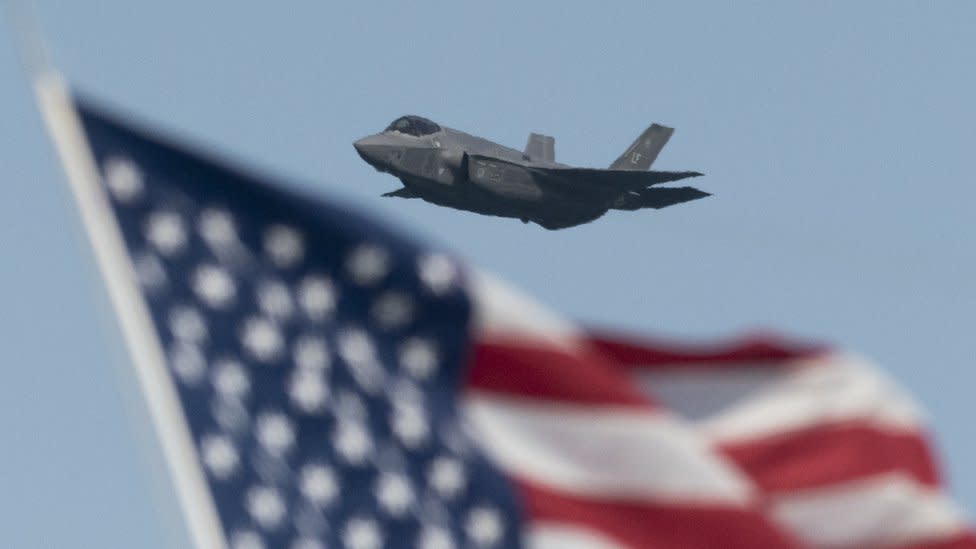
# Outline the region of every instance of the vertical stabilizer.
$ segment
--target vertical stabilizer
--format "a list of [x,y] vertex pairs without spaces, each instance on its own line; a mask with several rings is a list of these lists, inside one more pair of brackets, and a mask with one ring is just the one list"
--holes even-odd
[[551,163],[555,162],[554,141],[554,137],[534,133],[530,133],[524,152],[525,155],[530,161]]
[[610,165],[611,170],[626,170],[639,171],[648,170],[672,135],[674,129],[656,124],[652,124],[649,128],[644,131],[627,149],[619,158]]

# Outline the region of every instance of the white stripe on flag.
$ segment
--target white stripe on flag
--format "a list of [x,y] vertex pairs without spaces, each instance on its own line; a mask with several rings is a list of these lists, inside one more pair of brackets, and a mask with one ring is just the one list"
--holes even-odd
[[512,337],[518,339],[545,340],[558,345],[574,348],[580,345],[581,333],[571,324],[519,291],[488,272],[472,268],[470,275],[471,296],[474,301],[474,332],[477,336],[493,336]]
[[719,443],[741,441],[785,433],[828,423],[859,420],[884,428],[899,430],[915,430],[922,421],[922,413],[913,400],[869,363],[855,356],[833,354],[824,358],[801,361],[784,368],[733,366],[720,368],[645,370],[634,373],[642,391],[696,425],[703,435]]
[[573,525],[552,523],[533,523],[532,527],[527,531],[525,536],[526,546],[531,549],[626,549],[625,547],[594,531]]
[[743,504],[750,500],[751,490],[747,480],[713,453],[703,441],[668,415],[647,410],[607,406],[576,406],[534,402],[525,399],[501,398],[470,392],[466,399],[465,412],[483,449],[501,466],[517,477],[547,485],[564,491],[598,499],[629,500],[652,502],[711,502]]
[[779,522],[787,526],[802,539],[817,547],[834,547],[889,546],[914,544],[945,539],[960,533],[965,527],[961,513],[946,495],[900,475],[888,474],[866,480],[775,498],[771,511]]

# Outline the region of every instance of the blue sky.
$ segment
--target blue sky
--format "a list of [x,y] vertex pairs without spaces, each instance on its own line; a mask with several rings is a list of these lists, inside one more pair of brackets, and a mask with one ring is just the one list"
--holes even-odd
[[[955,494],[970,510],[976,507],[976,444],[972,387],[976,381],[976,186],[971,175],[976,137],[975,4],[965,2],[751,3],[740,5],[629,2],[584,6],[561,2],[434,3],[264,3],[171,1],[144,3],[107,1],[38,3],[39,16],[60,67],[78,87],[159,126],[360,208],[453,250],[519,284],[562,313],[591,324],[691,339],[727,336],[762,327],[840,344],[875,358],[926,405]],[[126,366],[50,145],[44,134],[5,26],[0,35],[0,289],[4,379],[0,386],[0,539],[5,547],[161,547],[180,539],[170,531],[174,519],[153,505],[155,461],[138,434],[146,426],[126,412],[130,392],[115,371]],[[410,112],[520,148],[531,131],[555,135],[557,159],[582,166],[606,166],[653,120],[678,128],[656,166],[706,172],[695,183],[716,196],[658,212],[617,212],[582,227],[553,233],[522,223],[378,197],[398,184],[360,161],[350,143]]]

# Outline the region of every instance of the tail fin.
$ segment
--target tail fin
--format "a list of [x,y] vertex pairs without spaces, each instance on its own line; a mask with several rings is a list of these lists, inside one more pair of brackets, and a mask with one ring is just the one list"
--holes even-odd
[[553,163],[555,161],[554,144],[554,137],[534,133],[530,133],[524,152],[525,156],[533,161]]
[[638,171],[648,170],[673,133],[674,129],[656,124],[651,124],[628,148],[619,158],[610,165],[610,169]]

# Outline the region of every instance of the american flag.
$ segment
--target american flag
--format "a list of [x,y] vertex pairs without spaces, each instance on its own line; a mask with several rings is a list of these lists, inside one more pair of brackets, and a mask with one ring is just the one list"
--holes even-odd
[[[916,404],[867,360],[850,354],[767,335],[713,345],[684,346],[580,329],[493,277],[374,221],[140,130],[81,100],[51,94],[43,103],[111,287],[130,284],[133,291],[115,299],[137,363],[160,368],[142,381],[184,502],[197,545],[245,548],[441,549],[532,548],[834,548],[973,549],[976,543],[957,508],[943,491]],[[140,311],[148,329],[139,334]]]

